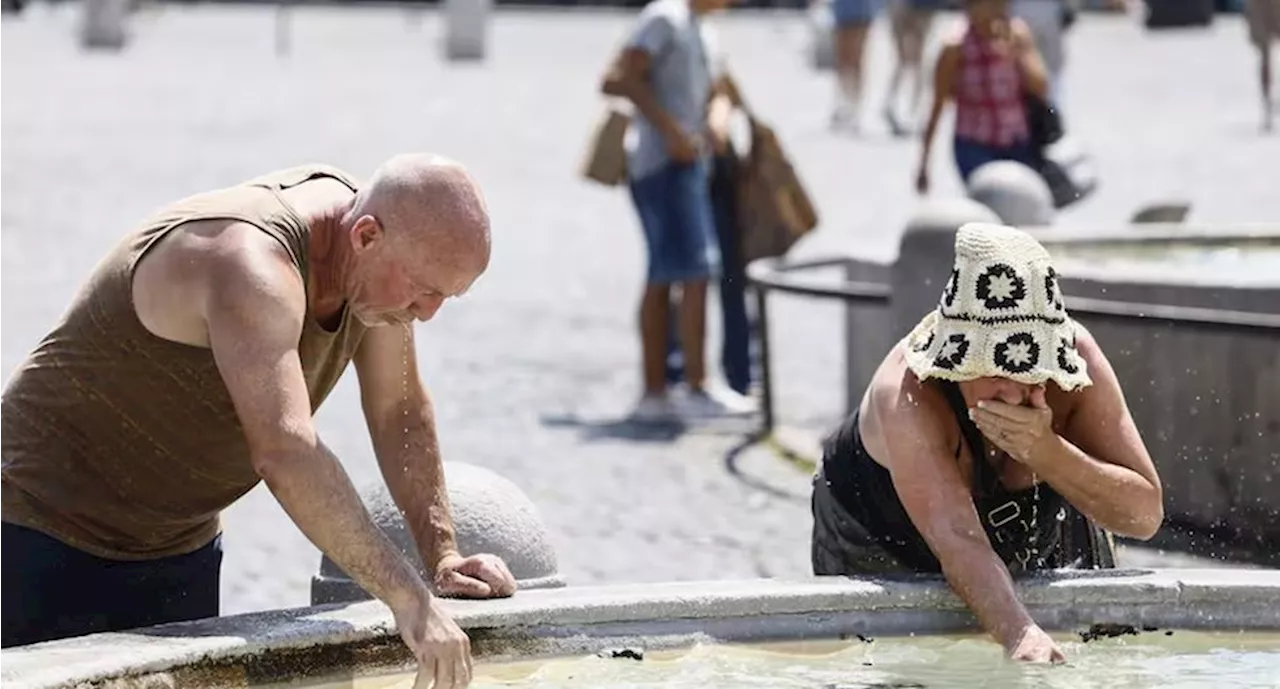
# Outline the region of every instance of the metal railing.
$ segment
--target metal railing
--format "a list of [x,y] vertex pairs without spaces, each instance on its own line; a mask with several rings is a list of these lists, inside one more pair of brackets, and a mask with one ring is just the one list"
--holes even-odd
[[[762,433],[767,436],[774,430],[776,419],[767,300],[770,291],[820,299],[836,300],[846,304],[856,303],[889,305],[892,299],[891,286],[884,283],[846,280],[836,284],[823,284],[819,281],[799,279],[798,274],[820,269],[847,268],[857,260],[847,257],[788,262],[778,259],[760,259],[747,266],[747,280],[756,298],[761,372]],[[1280,314],[1262,313],[1175,305],[1134,303],[1079,297],[1065,297],[1070,313],[1102,320],[1164,324],[1230,333],[1280,333]]]
[[837,285],[822,285],[797,279],[793,274],[818,269],[838,267],[847,268],[854,260],[849,258],[830,258],[803,262],[785,263],[779,259],[760,259],[747,266],[747,282],[755,292],[759,338],[761,374],[762,433],[767,436],[774,430],[776,418],[775,414],[767,300],[769,293],[774,291],[814,298],[838,300],[846,304],[862,302],[887,305],[891,298],[890,286],[881,283],[845,281]]

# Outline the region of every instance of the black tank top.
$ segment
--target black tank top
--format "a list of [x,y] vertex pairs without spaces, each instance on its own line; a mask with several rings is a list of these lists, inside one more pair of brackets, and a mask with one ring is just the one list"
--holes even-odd
[[[1062,497],[1045,483],[1020,491],[1007,490],[988,461],[983,437],[968,415],[968,411],[956,383],[939,381],[939,385],[959,425],[963,441],[967,444],[974,459],[972,494],[977,512],[993,548],[1013,573],[1061,566],[1058,548],[1066,504]],[[918,572],[940,573],[941,565],[905,511],[892,482],[890,472],[871,457],[863,444],[858,425],[859,414],[855,411],[825,442],[823,470],[833,495],[843,508],[886,550],[903,564]],[[955,457],[960,458],[960,447],[957,443]]]

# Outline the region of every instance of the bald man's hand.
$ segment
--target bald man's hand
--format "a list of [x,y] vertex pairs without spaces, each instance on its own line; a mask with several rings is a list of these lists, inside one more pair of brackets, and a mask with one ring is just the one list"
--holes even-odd
[[472,672],[472,659],[469,639],[443,607],[436,596],[420,596],[410,604],[392,608],[398,631],[420,666],[413,689],[463,689],[470,684]]
[[514,578],[504,561],[495,555],[489,554],[479,554],[464,558],[459,555],[448,555],[441,559],[437,566],[434,580],[438,594],[443,596],[467,598],[492,598],[509,597],[515,593],[517,586]]

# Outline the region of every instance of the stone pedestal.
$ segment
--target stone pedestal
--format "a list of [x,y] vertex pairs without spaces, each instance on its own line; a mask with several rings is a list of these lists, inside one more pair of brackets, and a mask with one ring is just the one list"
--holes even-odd
[[441,7],[444,19],[445,35],[445,56],[452,61],[482,61],[486,54],[488,26],[492,8],[493,0],[443,0]]
[[812,4],[807,13],[807,19],[809,34],[809,59],[811,67],[816,70],[833,70],[835,66],[835,53],[834,40],[835,25],[830,2],[823,1]]
[[968,185],[969,196],[994,212],[1004,224],[1016,227],[1046,226],[1052,224],[1054,217],[1054,203],[1052,193],[1043,178],[1030,167],[1014,161],[995,161],[981,166],[971,174]]
[[894,263],[887,265],[866,261],[851,261],[846,276],[848,280],[889,285],[892,295],[889,303],[847,304],[845,324],[847,414],[857,408],[869,382],[888,352],[938,303],[953,263],[955,234],[960,227],[969,222],[1000,223],[999,218],[989,209],[973,200],[962,198],[929,200],[911,219],[900,240],[899,256]]
[[930,201],[909,222],[901,237],[899,255],[891,270],[892,308],[899,338],[905,336],[925,314],[936,307],[953,264],[955,234],[962,225],[972,222],[1000,223],[1000,219],[989,209],[973,200],[956,198]]
[[[506,561],[521,590],[562,587],[565,583],[558,573],[556,556],[546,529],[535,506],[521,490],[508,480],[485,468],[457,462],[445,462],[446,481],[459,550],[463,556],[490,552]],[[376,523],[429,581],[410,532],[384,485],[379,483],[376,488],[368,490],[363,498]],[[311,600],[313,605],[329,603],[367,600],[372,598],[327,557],[322,557],[318,574],[312,579]]]
[[129,12],[129,0],[81,0],[82,10],[80,30],[80,43],[82,48],[91,49],[119,50],[125,46],[128,38],[126,24]]

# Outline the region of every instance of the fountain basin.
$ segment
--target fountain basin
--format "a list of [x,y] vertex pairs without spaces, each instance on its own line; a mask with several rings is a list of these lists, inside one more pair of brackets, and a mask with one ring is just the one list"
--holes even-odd
[[[797,580],[750,580],[559,588],[524,592],[506,600],[446,602],[458,622],[470,634],[476,661],[489,663],[590,654],[610,647],[639,646],[649,650],[683,648],[706,641],[747,643],[838,638],[851,635],[886,636],[974,631],[976,621],[940,579],[929,577],[878,580],[817,577]],[[411,669],[410,659],[384,606],[374,601],[243,615],[159,626],[125,633],[107,633],[4,650],[0,656],[4,686],[16,689],[51,689],[57,687],[247,687],[340,674],[357,677]],[[1280,572],[1269,570],[1124,570],[1051,573],[1019,580],[1020,597],[1045,629],[1069,631],[1104,623],[1186,630],[1280,631]]]

